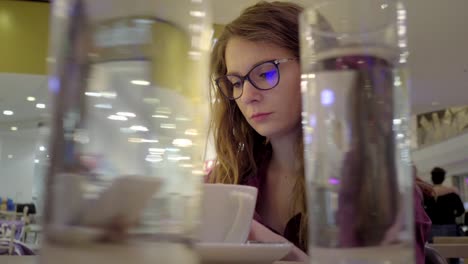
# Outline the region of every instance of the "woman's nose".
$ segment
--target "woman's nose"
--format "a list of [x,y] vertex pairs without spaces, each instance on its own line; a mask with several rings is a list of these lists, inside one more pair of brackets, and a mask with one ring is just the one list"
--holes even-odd
[[260,100],[262,95],[260,90],[254,87],[250,80],[245,80],[243,84],[243,90],[241,98],[240,96],[240,101],[241,99],[243,103],[249,103],[251,102]]

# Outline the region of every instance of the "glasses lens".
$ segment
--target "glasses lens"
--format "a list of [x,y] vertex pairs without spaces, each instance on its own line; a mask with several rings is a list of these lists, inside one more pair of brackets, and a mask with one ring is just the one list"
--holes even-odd
[[274,87],[278,84],[279,78],[279,73],[278,69],[275,64],[271,62],[267,62],[259,65],[253,69],[249,75],[250,80],[254,83],[257,88],[262,89],[270,89]]
[[226,75],[228,76],[224,76],[217,79],[217,83],[218,87],[225,96],[232,99],[237,99],[235,98],[241,97],[240,96],[242,92],[242,81],[238,76],[230,75]]

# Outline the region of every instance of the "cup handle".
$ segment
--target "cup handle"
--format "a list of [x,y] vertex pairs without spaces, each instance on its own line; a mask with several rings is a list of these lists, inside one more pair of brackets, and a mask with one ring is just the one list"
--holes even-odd
[[[239,243],[239,242],[243,243],[246,241],[239,241],[239,237],[242,238],[247,237],[250,227],[246,229],[244,226],[246,224],[250,224],[251,218],[248,223],[243,223],[242,219],[250,218],[249,214],[253,211],[251,207],[254,207],[255,205],[254,197],[252,195],[242,192],[236,191],[232,191],[230,196],[233,201],[237,203],[237,212],[230,230],[228,231],[224,241],[226,243]],[[243,232],[246,234],[238,235]],[[250,208],[244,208],[248,206]]]

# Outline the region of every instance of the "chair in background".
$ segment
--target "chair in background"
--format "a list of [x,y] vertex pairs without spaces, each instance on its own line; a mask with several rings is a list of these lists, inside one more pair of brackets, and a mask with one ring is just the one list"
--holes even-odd
[[37,213],[36,207],[34,203],[19,203],[17,204],[16,205],[16,212],[19,213],[23,213],[25,207],[28,207],[28,215],[33,214],[33,215]]
[[3,223],[0,228],[0,255],[13,255],[14,251],[15,243],[16,225],[13,224],[9,225],[7,223]]
[[29,224],[28,207],[23,208],[23,213],[18,213],[10,211],[0,211],[0,225],[8,224],[6,225],[8,226],[15,226],[14,240],[15,239],[19,241],[24,241],[25,227]]

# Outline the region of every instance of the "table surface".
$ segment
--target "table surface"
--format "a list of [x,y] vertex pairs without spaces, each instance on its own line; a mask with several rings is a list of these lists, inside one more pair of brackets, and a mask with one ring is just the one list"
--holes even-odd
[[[0,263],[17,264],[37,264],[38,262],[38,257],[32,256],[0,256]],[[272,264],[305,264],[307,263],[299,262],[281,261],[277,261]],[[243,264],[241,263],[229,263],[232,264]]]
[[[103,244],[90,246],[84,245],[80,247],[62,247],[43,243],[39,253],[48,258],[42,262],[49,264],[61,264],[65,261],[67,264],[100,263],[126,264],[133,262],[140,264],[154,264],[156,259],[156,263],[174,263],[197,264],[215,264],[213,263],[199,262],[195,251],[181,244],[174,243],[154,242],[129,245],[109,244]],[[34,264],[38,263],[42,256],[0,256],[0,263],[17,264]],[[272,263],[268,261],[260,263],[254,263],[255,256],[254,255],[252,261],[248,261],[248,256],[244,256],[236,260],[227,259],[221,263],[215,263],[218,264],[306,264],[299,262],[291,262],[277,261]]]
[[[439,252],[443,257],[447,258],[451,257],[464,258],[468,258],[468,244],[458,244],[452,243],[454,244],[430,244],[430,246]],[[38,263],[38,258],[40,257],[34,256],[0,256],[0,263],[17,264],[34,264]],[[272,264],[306,264],[301,262],[300,262],[277,261]],[[232,264],[245,264],[243,263],[229,263]]]
[[442,256],[446,258],[468,258],[468,244],[459,244],[451,243],[443,244],[440,243],[436,244],[428,244],[433,248]]

